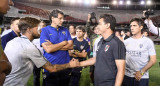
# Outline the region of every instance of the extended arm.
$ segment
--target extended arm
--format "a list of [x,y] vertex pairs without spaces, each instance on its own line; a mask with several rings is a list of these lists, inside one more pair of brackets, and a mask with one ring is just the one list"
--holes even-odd
[[78,64],[79,66],[79,61],[75,59],[72,59],[69,63],[65,64],[52,64],[49,62],[48,62],[42,67],[45,69],[49,71],[50,72],[55,72],[63,70],[68,68],[72,68],[77,67]]
[[94,65],[96,62],[96,57],[92,57],[94,58],[91,58],[87,60],[80,62],[80,67],[89,66]]
[[[159,28],[154,25],[152,21],[153,20],[147,19],[143,22],[147,25],[147,26],[150,32],[156,35],[158,35],[158,30]],[[159,29],[159,31],[160,31],[160,30]],[[160,37],[160,34],[159,35]]]

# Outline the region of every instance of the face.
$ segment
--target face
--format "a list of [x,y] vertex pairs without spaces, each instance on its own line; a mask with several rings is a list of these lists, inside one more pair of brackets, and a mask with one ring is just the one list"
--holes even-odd
[[116,36],[120,36],[120,34],[117,30],[115,33]]
[[148,33],[147,32],[143,32],[143,34],[144,36],[148,36]]
[[99,33],[98,25],[97,25],[94,30],[95,35],[96,34],[100,34]]
[[84,37],[84,33],[85,34],[82,30],[77,29],[76,32],[76,36],[79,38]]
[[135,21],[131,22],[130,26],[131,30],[131,33],[134,35],[141,34],[141,29],[144,27],[137,25],[139,24]]
[[75,33],[76,32],[74,26],[69,26],[69,32],[71,33]]
[[99,22],[98,28],[99,34],[104,34],[102,33],[106,32],[107,28],[106,30],[107,26],[107,24],[105,24],[103,19],[102,17],[99,21]]
[[11,25],[11,29],[12,29],[17,32],[19,33],[20,31],[18,27],[19,20],[15,20]]
[[129,32],[126,33],[127,36],[131,36],[131,33]]
[[37,30],[38,30],[38,24],[37,26],[31,29],[32,35],[34,39],[41,37],[40,36],[40,35]]
[[42,22],[40,22],[40,24],[38,26],[38,30],[37,30],[39,34],[41,33],[41,29],[46,26],[46,24]]
[[56,18],[52,17],[52,23],[56,25],[57,26],[62,26],[64,20],[64,16],[62,14],[58,13],[58,17]]
[[0,0],[0,13],[2,14],[6,14],[10,7],[8,7],[13,5],[13,1],[11,0]]
[[124,35],[125,34],[124,31],[121,31],[121,35]]

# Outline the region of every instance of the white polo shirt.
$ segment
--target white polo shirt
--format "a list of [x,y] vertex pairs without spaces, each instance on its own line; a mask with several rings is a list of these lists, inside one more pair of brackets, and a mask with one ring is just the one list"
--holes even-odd
[[43,66],[47,61],[46,60],[40,52],[36,47],[36,46],[32,44],[28,38],[24,36],[20,36],[22,37],[17,37],[7,43],[6,47],[4,51],[12,65],[12,69],[10,74],[7,76],[6,77],[4,84],[4,86],[24,86],[26,85],[29,78],[33,71],[33,69],[34,63],[38,68]]

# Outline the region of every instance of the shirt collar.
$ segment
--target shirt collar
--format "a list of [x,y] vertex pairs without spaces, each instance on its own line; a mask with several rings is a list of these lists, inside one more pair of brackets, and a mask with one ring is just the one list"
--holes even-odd
[[112,34],[106,39],[103,38],[103,40],[107,42],[111,41],[111,39],[116,35],[114,33]]

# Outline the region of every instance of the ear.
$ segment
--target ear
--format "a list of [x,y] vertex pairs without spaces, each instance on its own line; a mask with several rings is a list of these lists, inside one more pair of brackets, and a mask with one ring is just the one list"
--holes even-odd
[[110,23],[106,23],[105,25],[107,29],[110,28]]
[[13,24],[12,25],[11,23],[10,28],[13,29]]
[[141,31],[143,28],[143,26],[140,26]]

